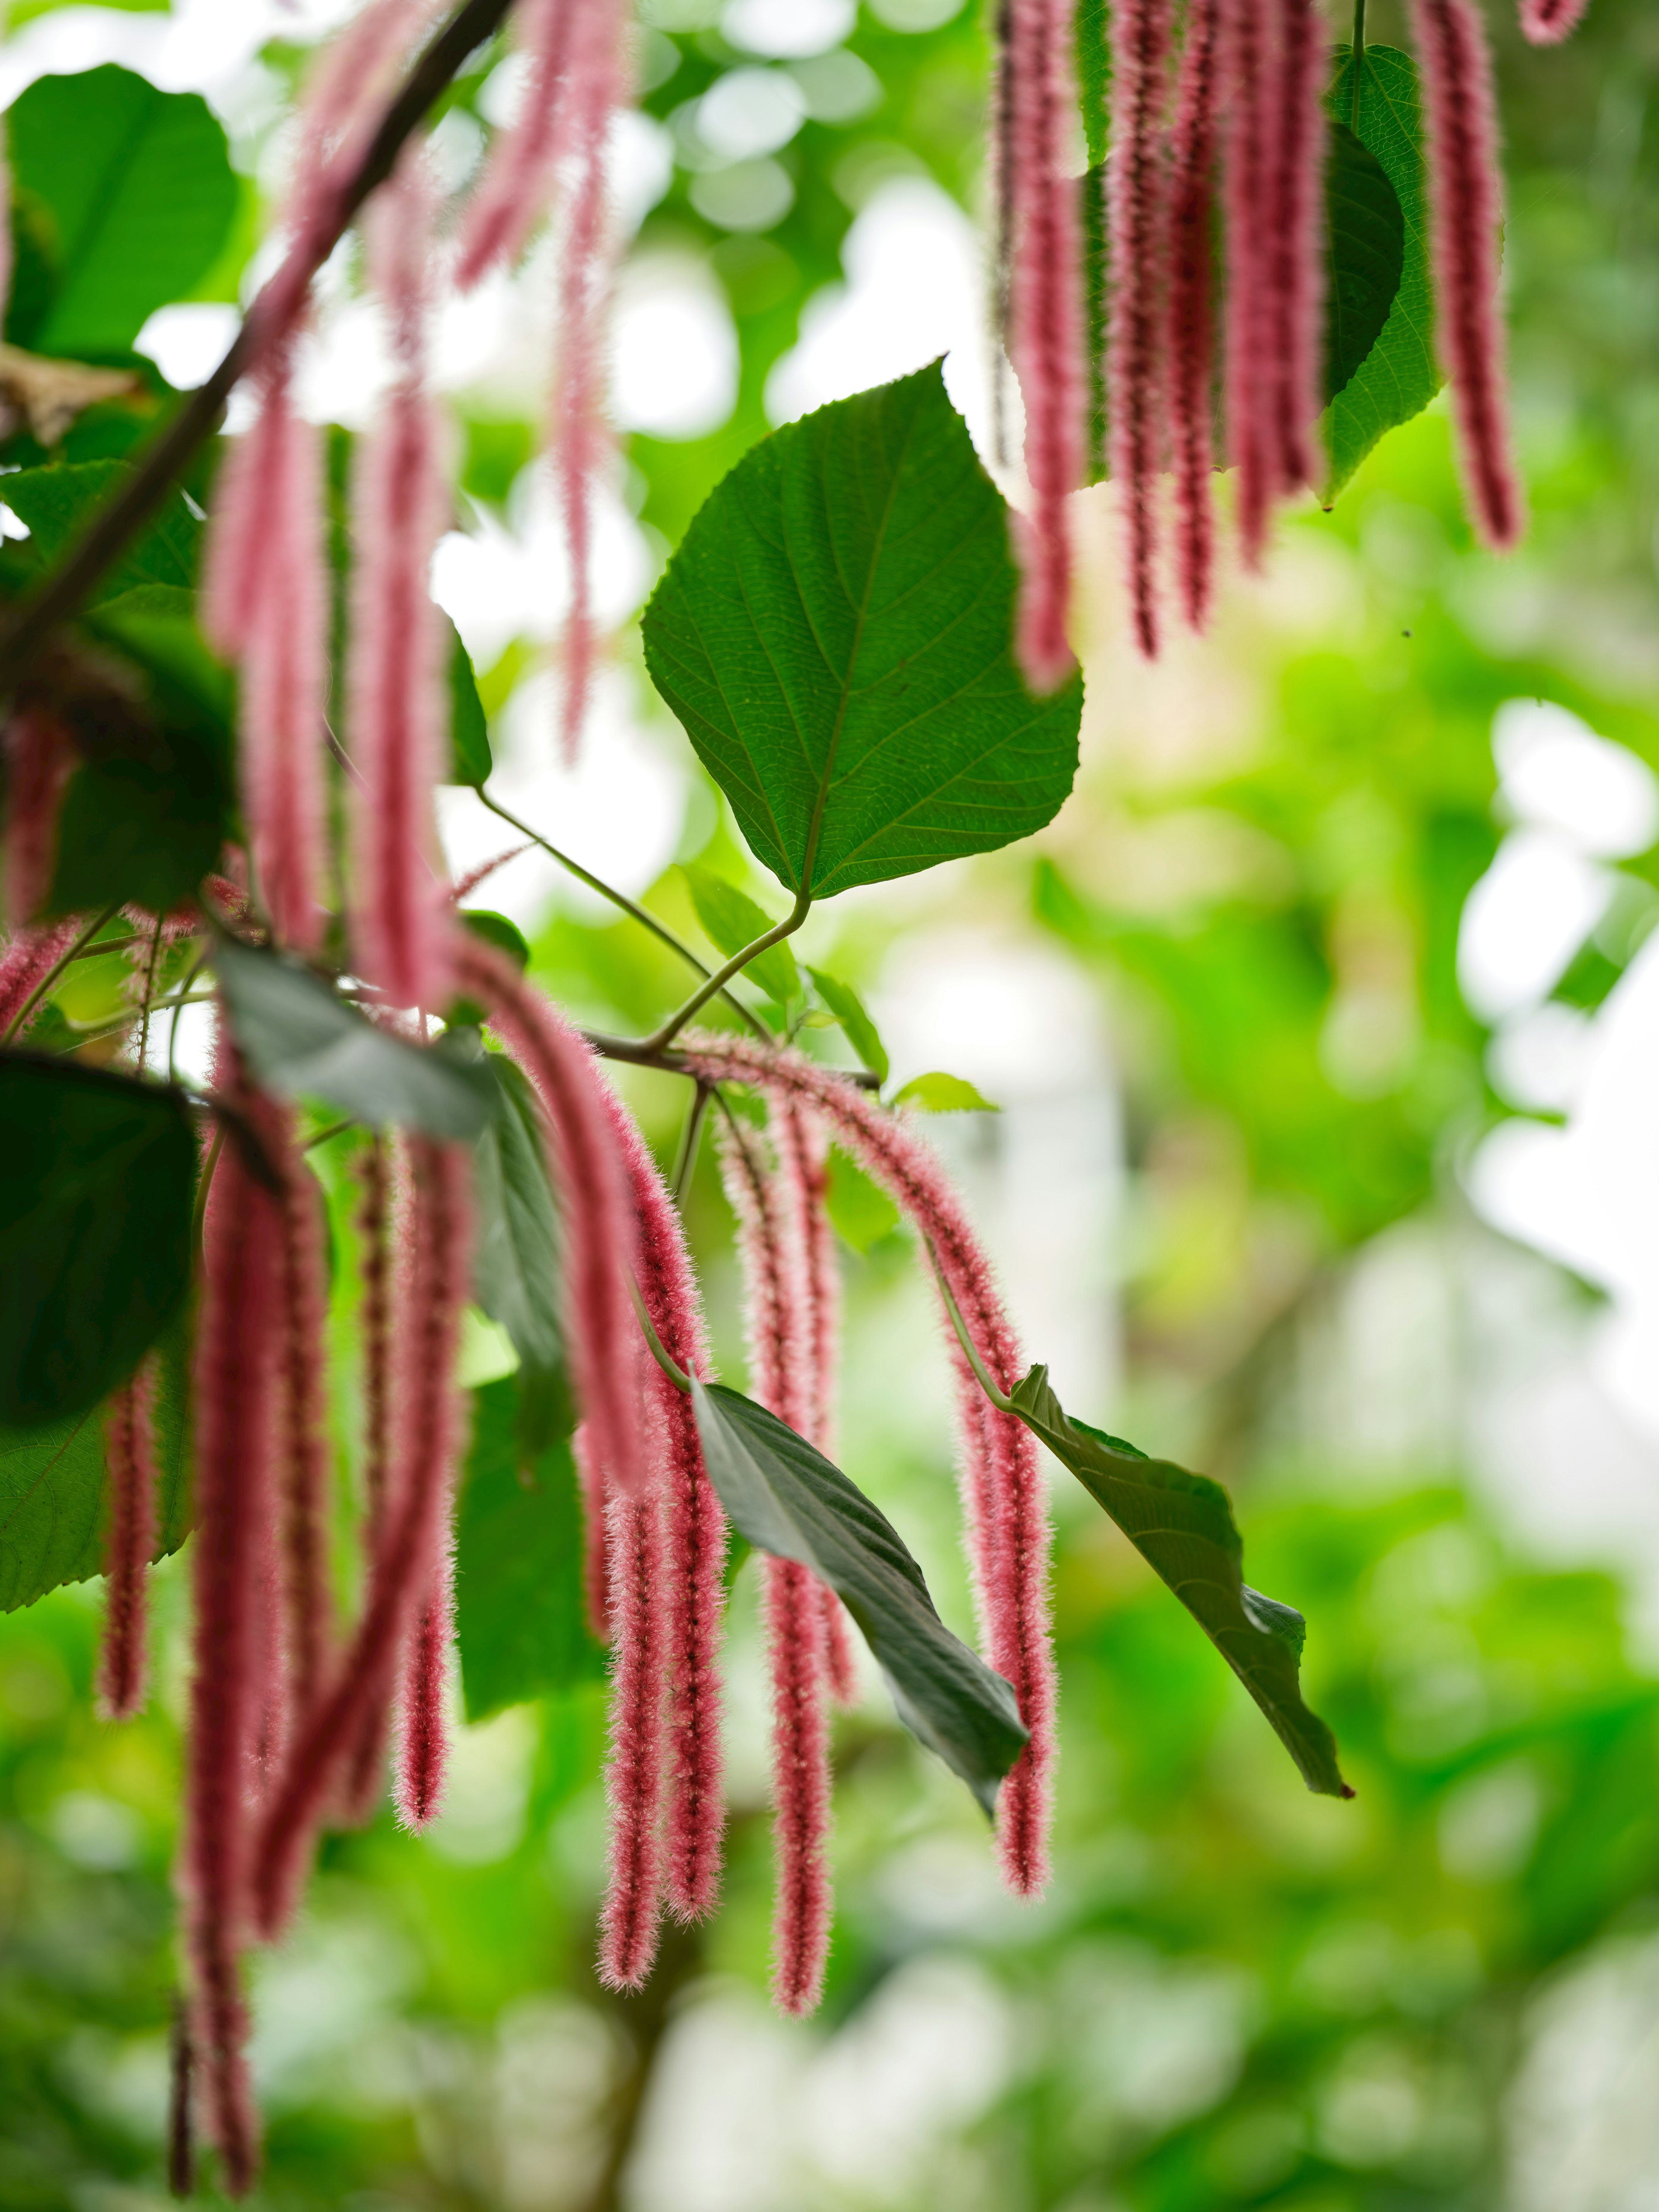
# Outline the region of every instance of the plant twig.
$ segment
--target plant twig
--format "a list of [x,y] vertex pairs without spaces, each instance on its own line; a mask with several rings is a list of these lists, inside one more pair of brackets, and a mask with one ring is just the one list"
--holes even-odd
[[706,981],[667,1021],[644,1042],[648,1048],[666,1048],[683,1025],[754,958],[799,928],[805,919],[812,903],[811,893],[804,889],[799,893],[792,910],[785,919],[739,951]]
[[699,1079],[685,1117],[670,1186],[676,1204],[682,1206],[696,1163],[699,1144],[709,1106],[712,1087]]
[[[480,788],[477,795],[491,811],[529,838],[575,878],[646,927],[706,980],[711,972],[694,951],[648,909],[582,866]],[[771,1035],[757,1016],[732,992],[722,988],[720,994],[763,1042],[771,1042]]]
[[144,978],[139,1042],[137,1057],[137,1070],[142,1073],[146,1059],[152,1000],[163,931],[163,916],[157,915]]
[[88,592],[156,509],[200,447],[215,432],[229,392],[291,331],[313,277],[367,198],[389,175],[403,147],[469,56],[497,30],[514,0],[465,0],[416,61],[358,165],[325,198],[317,219],[261,290],[219,366],[156,436],[124,488],[98,512],[56,568],[21,603],[0,638],[0,684],[10,684],[55,628],[77,612]]

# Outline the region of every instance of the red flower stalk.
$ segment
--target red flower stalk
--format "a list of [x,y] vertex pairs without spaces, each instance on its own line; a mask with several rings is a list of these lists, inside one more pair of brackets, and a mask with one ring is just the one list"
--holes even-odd
[[1269,34],[1273,12],[1255,0],[1224,0],[1222,47],[1231,98],[1224,143],[1224,192],[1228,285],[1224,358],[1224,389],[1229,458],[1238,472],[1237,506],[1241,541],[1248,566],[1259,568],[1265,549],[1269,511],[1279,480],[1274,441],[1276,369],[1267,307],[1270,276],[1267,228],[1272,216],[1270,176],[1273,151],[1274,70]]
[[1032,514],[1016,526],[1016,543],[1024,569],[1018,636],[1018,654],[1027,681],[1037,691],[1048,691],[1065,680],[1075,664],[1065,634],[1071,583],[1071,544],[1066,501],[1081,482],[1085,443],[1079,184],[1064,173],[1073,106],[1068,58],[1072,10],[1060,0],[1007,0],[1003,67],[1007,128],[1002,185],[1007,202],[1010,338],[1025,410],[1024,466],[1035,495]]
[[459,929],[454,954],[456,987],[489,1008],[490,1024],[536,1085],[547,1113],[550,1169],[561,1198],[568,1252],[567,1292],[575,1384],[591,1455],[606,1482],[636,1498],[645,1493],[648,1462],[644,1425],[641,1337],[630,1300],[627,1269],[635,1243],[624,1161],[619,1152],[609,1091],[586,1043],[504,956],[465,929]]
[[1212,244],[1221,82],[1221,0],[1190,0],[1176,98],[1170,197],[1169,384],[1176,510],[1175,545],[1177,588],[1182,615],[1194,633],[1207,625],[1213,586],[1214,524],[1212,493],[1212,390],[1215,362]]
[[156,1480],[152,1430],[155,1381],[153,1363],[147,1362],[111,1396],[106,1417],[106,1455],[110,1500],[106,1553],[107,1583],[105,1626],[99,1664],[99,1710],[111,1722],[131,1717],[143,1709],[146,1689],[146,1639],[149,1567],[156,1539]]
[[465,1149],[410,1140],[414,1188],[406,1307],[392,1333],[399,1357],[394,1379],[392,1505],[384,1542],[372,1564],[369,1601],[328,1694],[294,1737],[257,1839],[252,1882],[253,1923],[263,1936],[278,1934],[291,1916],[319,1819],[374,1707],[384,1698],[412,1622],[430,1592],[447,1530],[454,1466],[462,1437],[458,1395],[452,1382],[469,1278],[470,1216]]
[[606,1987],[635,1990],[647,1979],[657,1948],[662,1869],[659,1823],[662,1778],[663,1608],[656,1597],[664,1571],[662,1508],[657,1496],[631,1497],[612,1490],[608,1501],[613,1661],[607,1791],[611,1811],[609,1882],[600,1923],[599,1976]]
[[279,1343],[269,1319],[280,1308],[283,1232],[280,1205],[252,1179],[234,1144],[227,1141],[218,1161],[205,1219],[203,1297],[196,1354],[194,1644],[184,1844],[179,1868],[206,2129],[221,2152],[228,2193],[240,2197],[252,2185],[257,2163],[257,2131],[246,2065],[246,2014],[240,1971],[250,1857],[246,1790],[259,1717],[261,1586],[272,1512],[274,1403]]
[[1133,631],[1141,654],[1153,659],[1158,649],[1156,477],[1163,458],[1163,325],[1169,251],[1169,229],[1163,125],[1168,88],[1170,0],[1123,0],[1113,15],[1112,150],[1109,171],[1112,306],[1109,349],[1112,465],[1122,514]]
[[1519,18],[1522,33],[1530,43],[1541,46],[1559,43],[1570,35],[1583,15],[1589,0],[1519,0]]
[[338,183],[355,170],[410,58],[442,6],[442,0],[369,0],[324,49],[305,87],[300,109],[298,144],[284,218],[289,234],[302,242],[325,222]]
[[[993,1408],[957,1352],[963,1492],[977,1597],[992,1662],[1013,1686],[1031,1739],[999,1793],[999,1831],[1005,1876],[1017,1893],[1035,1895],[1046,1883],[1051,1772],[1055,1753],[1055,1677],[1049,1636],[1048,1594],[1049,1535],[1046,1502],[1034,1441],[1020,1422]],[[935,1153],[913,1130],[844,1079],[791,1051],[772,1049],[744,1039],[701,1033],[685,1043],[687,1067],[709,1083],[734,1080],[767,1089],[787,1089],[817,1112],[840,1141],[890,1194],[929,1245],[987,1367],[1001,1389],[1012,1389],[1024,1365],[988,1261]]]
[[453,1553],[441,1534],[434,1582],[415,1619],[403,1656],[399,1698],[399,1735],[395,1800],[399,1820],[407,1829],[418,1833],[435,1817],[441,1806],[447,1775],[449,1738],[444,1705],[448,1660],[453,1640]]
[[576,173],[560,265],[560,346],[551,397],[551,450],[569,560],[572,599],[564,636],[561,739],[565,759],[574,762],[589,699],[595,646],[591,578],[593,489],[611,447],[604,415],[603,332],[611,290],[611,243],[606,198],[605,145],[611,113],[623,94],[623,12],[615,0],[583,0],[570,27],[569,145]]
[[[368,1576],[386,1537],[391,1410],[391,1177],[386,1142],[375,1133],[357,1161],[362,1194],[356,1222],[361,1243],[360,1270],[362,1289],[358,1326],[362,1359],[364,1516],[362,1547]],[[389,1719],[389,1705],[385,1701],[371,1706],[363,1722],[341,1800],[343,1819],[354,1825],[369,1819],[379,1793]]]
[[572,1437],[572,1451],[577,1475],[583,1522],[583,1579],[584,1598],[590,1626],[601,1642],[609,1642],[611,1608],[610,1576],[604,1483],[588,1449],[586,1428],[579,1426]]
[[521,106],[513,124],[495,137],[485,169],[464,213],[455,279],[460,290],[471,289],[495,267],[515,260],[553,194],[556,167],[568,137],[568,65],[573,32],[583,0],[522,0],[514,16],[519,51],[528,59],[529,76]]
[[[766,1610],[773,1700],[774,1847],[776,1869],[773,1941],[773,1990],[781,2010],[798,2015],[812,2011],[820,1997],[830,1936],[831,1901],[823,1864],[831,1807],[823,1609],[815,1577],[799,1563],[771,1558],[765,1562]],[[750,1387],[757,1401],[801,1433],[808,1433],[815,1414],[808,1290],[799,1216],[792,1221],[786,1175],[773,1176],[760,1158],[757,1137],[731,1119],[721,1130],[722,1177],[738,1223]],[[784,1103],[772,1115],[775,1127],[790,1110]]]
[[[797,1100],[785,1094],[774,1098],[771,1125],[787,1212],[804,1256],[805,1279],[807,1367],[810,1378],[810,1420],[803,1433],[828,1455],[833,1456],[835,1397],[839,1355],[841,1285],[833,1232],[827,1214],[828,1147],[821,1125]],[[852,1704],[857,1696],[857,1676],[848,1620],[839,1597],[826,1585],[820,1585],[825,1666],[831,1694],[842,1705]]]
[[1498,304],[1498,237],[1503,210],[1490,61],[1482,17],[1468,0],[1412,0],[1412,19],[1421,70],[1426,125],[1431,235],[1442,360],[1450,379],[1465,487],[1477,535],[1492,550],[1508,550],[1517,542],[1523,526],[1522,503],[1510,446],[1503,325]]
[[1322,404],[1322,356],[1324,295],[1323,185],[1328,130],[1322,100],[1325,68],[1325,33],[1314,0],[1278,0],[1270,103],[1269,216],[1264,237],[1266,293],[1261,307],[1273,375],[1273,461],[1279,491],[1290,492],[1315,480],[1318,465],[1314,432]]
[[428,380],[427,337],[435,192],[419,158],[407,158],[370,208],[370,270],[386,313],[400,371],[376,425],[360,444],[352,489],[356,544],[348,687],[354,755],[359,773],[353,791],[354,859],[360,896],[352,933],[360,969],[398,1006],[441,1007],[447,994],[451,919],[438,874],[433,792],[440,770],[447,698],[439,615],[427,588],[431,556],[447,514],[439,422]]
[[[668,1909],[683,1922],[703,1918],[716,1904],[721,1869],[724,1824],[719,1651],[722,1632],[726,1526],[723,1509],[704,1468],[691,1401],[653,1364],[647,1381],[655,1437],[655,1484],[664,1520],[666,1557],[657,1589],[662,1620],[658,1629],[669,1692],[663,1888]],[[630,1184],[637,1228],[634,1261],[641,1298],[661,1343],[682,1370],[708,1374],[708,1356],[699,1291],[679,1216],[632,1116],[615,1092],[608,1092],[613,1128]],[[590,1555],[590,1604],[597,1595],[592,1580],[605,1569]]]
[[21,929],[46,899],[55,864],[58,817],[64,788],[77,759],[73,742],[56,716],[39,709],[20,708],[14,713],[5,729],[5,819],[3,854],[6,919],[10,928]]
[[[87,923],[84,915],[21,929],[0,952],[0,1038],[9,1030],[43,981],[73,946]],[[44,996],[21,1023],[17,1036],[25,1035],[45,1006]]]

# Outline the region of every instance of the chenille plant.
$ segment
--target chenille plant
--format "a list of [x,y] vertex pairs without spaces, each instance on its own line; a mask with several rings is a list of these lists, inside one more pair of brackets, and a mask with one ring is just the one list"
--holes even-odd
[[[124,183],[141,222],[146,134],[216,128],[200,105],[115,71],[44,80],[15,109],[3,888],[10,935],[0,958],[0,1580],[9,1605],[103,1568],[107,1577],[99,1705],[114,1723],[141,1710],[149,1564],[190,1537],[193,1641],[184,1841],[177,2176],[192,2125],[216,2148],[225,2188],[252,2185],[259,2140],[247,2076],[245,1954],[291,1925],[324,1829],[364,1820],[389,1786],[405,1825],[434,1817],[445,1790],[454,1524],[469,1402],[454,1376],[466,1307],[503,1325],[520,1358],[515,1451],[526,1468],[569,1439],[584,1530],[572,1542],[595,1638],[610,1647],[610,1885],[599,1970],[615,1988],[647,1978],[664,1916],[695,1922],[716,1910],[724,1826],[720,1664],[732,1532],[764,1556],[764,1620],[773,1679],[776,1996],[808,2012],[822,1988],[833,1917],[826,1869],[831,1705],[854,1695],[855,1631],[885,1674],[900,1714],[994,1820],[1003,1875],[1020,1897],[1048,1874],[1056,1683],[1042,1443],[1107,1511],[1206,1631],[1291,1753],[1307,1786],[1348,1794],[1328,1731],[1302,1704],[1302,1620],[1243,1583],[1241,1543],[1222,1491],[1067,1416],[1011,1323],[994,1269],[855,994],[796,963],[786,940],[836,892],[996,848],[1043,827],[1069,793],[1083,689],[1066,632],[1074,610],[1071,495],[1103,465],[1115,482],[1133,639],[1154,654],[1172,602],[1200,629],[1217,596],[1219,486],[1246,564],[1267,559],[1275,503],[1310,489],[1328,501],[1444,373],[1474,522],[1501,550],[1523,526],[1510,449],[1498,297],[1501,195],[1485,28],[1476,0],[1410,0],[1415,57],[1366,44],[1331,50],[1314,0],[1004,0],[988,108],[995,274],[987,322],[1023,401],[1026,496],[1009,513],[932,368],[821,410],[759,444],[714,492],[670,561],[642,618],[649,676],[792,903],[777,922],[712,877],[692,884],[709,937],[730,956],[713,973],[656,916],[553,852],[686,964],[686,997],[648,1036],[585,1034],[528,979],[520,935],[446,878],[434,789],[441,781],[490,792],[489,737],[465,653],[428,592],[451,497],[430,333],[437,307],[520,256],[550,219],[557,243],[548,454],[572,575],[558,726],[546,742],[573,753],[602,641],[589,586],[593,500],[610,451],[602,368],[614,229],[605,146],[630,64],[620,0],[367,0],[306,82],[273,273],[223,362],[188,398],[110,369],[155,300],[125,271],[127,318],[98,325],[65,212],[65,131],[88,158],[124,131]],[[831,1144],[890,1194],[935,1292],[957,1401],[957,1465],[982,1656],[937,1614],[901,1534],[834,1462],[839,1297],[826,1209]],[[297,400],[315,278],[360,220],[363,281],[379,305],[394,371],[374,423],[352,441],[315,427]],[[343,1612],[327,1376],[331,1254],[310,1151],[325,1136],[355,1146],[359,1584]],[[726,1182],[746,1290],[749,1395],[715,1378],[678,1199],[707,1133]],[[497,38],[516,40],[524,97],[453,205],[424,133],[448,87]],[[606,1073],[608,1060],[681,1077],[684,1134],[667,1181]],[[131,964],[119,1012],[88,1036],[60,1003],[79,962],[118,953]],[[170,210],[146,251],[159,299],[191,283],[229,210],[168,264]],[[176,1074],[171,1036],[188,1006],[213,1010],[210,1086]],[[1535,42],[1565,35],[1578,9],[1521,0]],[[240,386],[248,426],[222,432],[226,399]]]

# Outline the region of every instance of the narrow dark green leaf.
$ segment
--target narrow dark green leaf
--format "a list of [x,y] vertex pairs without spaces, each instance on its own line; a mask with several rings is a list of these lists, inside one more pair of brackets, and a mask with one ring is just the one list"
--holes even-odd
[[[107,1504],[104,1406],[100,1404],[39,1428],[0,1430],[0,1612],[24,1606],[60,1584],[78,1582],[103,1571]],[[188,1531],[188,1334],[182,1313],[160,1340],[152,1420],[158,1494],[157,1559],[178,1549]]]
[[1405,226],[1398,197],[1382,164],[1343,122],[1329,125],[1327,173],[1327,311],[1326,396],[1332,399],[1344,390],[1382,333],[1400,288],[1404,264]]
[[560,1437],[538,1453],[526,1454],[520,1441],[520,1378],[513,1376],[474,1392],[475,1421],[458,1510],[455,1589],[457,1628],[467,1718],[474,1723],[507,1705],[604,1677],[605,1655],[586,1620],[582,1584],[582,1532],[576,1478],[568,1441]]
[[[1403,238],[1401,270],[1396,292],[1381,333],[1333,401],[1325,422],[1331,470],[1325,494],[1328,505],[1350,480],[1368,453],[1388,431],[1419,414],[1440,387],[1433,347],[1433,308],[1426,231],[1423,137],[1415,65],[1408,55],[1388,46],[1365,46],[1356,136],[1385,171],[1400,209]],[[1338,48],[1336,73],[1327,100],[1330,113],[1346,125],[1352,112],[1352,50]]]
[[750,1543],[773,1555],[805,1564],[842,1597],[884,1670],[901,1719],[964,1781],[988,1814],[994,1809],[998,1786],[1027,1740],[1012,1688],[939,1622],[920,1568],[886,1517],[844,1474],[783,1422],[738,1392],[693,1379],[697,1428],[709,1476],[732,1523]]
[[184,1303],[190,1275],[190,1230],[198,1153],[188,1114],[178,1093],[79,1064],[0,1054],[0,1425],[23,1428],[57,1421],[92,1407],[129,1374]]
[[368,1126],[399,1123],[443,1140],[470,1141],[479,1136],[489,1121],[495,1095],[485,1073],[440,1048],[418,1047],[374,1025],[319,978],[292,959],[221,939],[213,956],[236,1040],[262,1085],[283,1096],[314,1096]]
[[547,1170],[539,1107],[529,1082],[517,1065],[499,1054],[485,1054],[478,1063],[494,1091],[493,1113],[475,1152],[474,1186],[477,1221],[474,1258],[475,1295],[483,1311],[505,1328],[520,1358],[520,1412],[525,1425],[521,1441],[538,1450],[572,1425],[561,1313],[562,1287],[560,1227]]
[[31,203],[45,236],[49,281],[26,329],[8,322],[8,337],[43,354],[76,358],[126,349],[154,309],[184,296],[205,276],[227,241],[238,196],[223,130],[198,94],[163,92],[131,71],[107,64],[77,75],[42,76],[21,93],[5,118],[9,155],[17,190]]
[[1341,1797],[1353,1795],[1340,1773],[1332,1732],[1303,1704],[1298,1665],[1306,1627],[1299,1613],[1247,1587],[1242,1578],[1243,1547],[1225,1491],[1218,1483],[1164,1462],[1151,1460],[1131,1445],[1066,1415],[1048,1384],[1047,1368],[1035,1365],[1012,1395],[1018,1415],[1089,1491],[1211,1638],[1276,1731],[1311,1791]]
[[493,760],[485,713],[479,696],[472,663],[457,632],[453,638],[449,663],[451,703],[451,765],[448,781],[458,785],[482,787],[493,772]]
[[[775,926],[775,920],[739,889],[706,868],[690,864],[681,867],[700,923],[721,953],[731,958]],[[801,993],[800,977],[788,944],[781,941],[751,960],[744,970],[769,997],[781,1006]]]
[[461,909],[459,918],[464,926],[484,941],[507,955],[522,974],[529,964],[531,948],[521,930],[509,918],[491,909]]
[[825,970],[808,966],[807,970],[823,1004],[836,1018],[864,1066],[884,1083],[890,1070],[889,1058],[878,1030],[855,989]]
[[913,1078],[896,1093],[895,1104],[914,1103],[927,1112],[944,1113],[967,1111],[998,1112],[1001,1109],[984,1098],[974,1085],[964,1079],[942,1072],[931,1072]]
[[[29,530],[28,554],[41,565],[55,563],[79,537],[96,510],[130,483],[136,471],[125,460],[99,459],[21,470],[5,477],[4,501]],[[94,587],[88,605],[95,608],[142,589],[160,586],[186,593],[195,591],[204,526],[190,507],[182,491],[175,489],[165,500],[156,517],[102,574]],[[160,603],[149,598],[137,604],[136,611],[177,611],[185,604],[174,598]]]
[[1026,691],[1010,650],[1016,585],[1006,507],[982,469],[936,366],[826,407],[760,441],[725,479],[696,516],[648,604],[642,623],[647,670],[732,805],[750,848],[789,889],[822,896],[1007,844],[1051,821],[1073,786],[1082,696],[1080,678],[1041,702]]

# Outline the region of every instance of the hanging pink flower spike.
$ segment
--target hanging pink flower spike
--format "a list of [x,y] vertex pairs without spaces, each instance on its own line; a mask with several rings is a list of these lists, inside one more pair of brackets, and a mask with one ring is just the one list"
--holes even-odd
[[656,1594],[663,1577],[662,1519],[658,1498],[612,1493],[607,1505],[613,1671],[607,1795],[611,1814],[608,1887],[601,1917],[599,1971],[605,1985],[623,1990],[637,1989],[648,1978],[657,1950],[662,1872],[659,1826],[663,1768],[662,1712],[662,1609]]
[[1540,46],[1561,43],[1575,30],[1585,13],[1589,0],[1519,0],[1519,22],[1524,37],[1532,44]]
[[1477,535],[1493,550],[1507,550],[1518,542],[1524,523],[1522,496],[1510,450],[1503,325],[1499,306],[1498,240],[1503,204],[1489,55],[1483,19],[1468,0],[1412,0],[1411,16],[1420,68],[1426,121],[1431,242],[1435,276],[1437,347],[1449,381],[1464,483]]
[[1156,478],[1163,459],[1164,398],[1163,330],[1170,239],[1164,132],[1170,24],[1170,0],[1125,0],[1113,12],[1112,149],[1108,174],[1113,302],[1109,349],[1112,470],[1121,510],[1133,634],[1141,655],[1154,659],[1158,652]]
[[394,1006],[441,1009],[448,994],[452,919],[441,879],[434,805],[448,706],[440,616],[427,591],[430,561],[448,510],[436,405],[428,385],[428,335],[436,186],[417,153],[409,155],[370,207],[370,275],[387,318],[399,373],[378,422],[360,444],[353,479],[353,517],[356,543],[348,680],[349,724],[357,776],[352,788],[353,862],[357,893],[352,938],[360,969]]
[[1200,634],[1207,625],[1213,589],[1214,517],[1212,491],[1212,387],[1216,363],[1212,237],[1222,88],[1220,40],[1222,0],[1193,0],[1188,14],[1176,100],[1170,194],[1169,386],[1176,512],[1175,551],[1180,608],[1189,629]]
[[493,270],[515,262],[552,198],[559,160],[568,141],[570,109],[569,64],[574,31],[583,6],[605,5],[606,0],[521,0],[512,19],[517,52],[528,67],[519,110],[510,125],[496,133],[482,176],[464,212],[454,282],[463,292],[472,288]]
[[1031,514],[1016,522],[1015,542],[1024,571],[1017,636],[1018,655],[1028,682],[1038,692],[1052,691],[1075,667],[1066,631],[1072,582],[1072,551],[1066,500],[1082,482],[1085,437],[1079,185],[1065,173],[1073,104],[1068,58],[1072,11],[1061,0],[1008,0],[1008,31],[1002,58],[1007,140],[1000,150],[1001,182],[1011,229],[1007,242],[1011,348],[1025,408],[1024,468],[1035,497]]
[[1272,58],[1267,35],[1272,11],[1255,0],[1224,0],[1222,47],[1231,96],[1224,145],[1224,201],[1229,295],[1225,328],[1224,391],[1229,461],[1237,471],[1237,514],[1245,565],[1259,569],[1265,550],[1269,514],[1277,483],[1273,438],[1276,371],[1265,306],[1267,290],[1266,228],[1270,216],[1269,167],[1273,123]]
[[1322,343],[1324,325],[1324,180],[1328,131],[1322,101],[1328,43],[1315,0],[1278,0],[1268,96],[1268,213],[1263,273],[1266,287],[1261,309],[1273,369],[1272,464],[1277,492],[1286,495],[1316,481],[1320,462],[1316,427],[1323,400]]
[[107,1581],[106,1614],[98,1672],[99,1706],[105,1718],[127,1720],[143,1710],[147,1686],[148,1575],[156,1534],[156,1472],[152,1426],[155,1389],[154,1362],[150,1361],[112,1395],[106,1419],[106,1453],[110,1504],[106,1556]]

